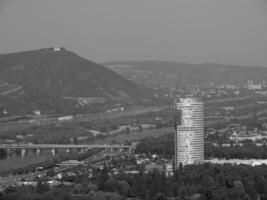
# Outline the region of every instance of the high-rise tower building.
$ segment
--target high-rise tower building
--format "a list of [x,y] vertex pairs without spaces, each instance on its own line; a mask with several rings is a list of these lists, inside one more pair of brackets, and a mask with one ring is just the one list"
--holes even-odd
[[177,169],[181,163],[183,166],[189,164],[196,164],[203,163],[204,159],[204,119],[203,106],[203,102],[202,102],[196,98],[175,98],[174,104],[175,110],[175,169]]

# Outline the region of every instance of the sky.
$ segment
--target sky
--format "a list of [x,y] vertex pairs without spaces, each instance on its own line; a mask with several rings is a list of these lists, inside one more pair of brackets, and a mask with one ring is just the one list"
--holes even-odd
[[194,63],[216,63],[255,66],[267,66],[267,0],[0,0],[0,54],[28,50],[43,48],[60,45],[84,57],[97,62],[106,62],[116,60],[165,60]]

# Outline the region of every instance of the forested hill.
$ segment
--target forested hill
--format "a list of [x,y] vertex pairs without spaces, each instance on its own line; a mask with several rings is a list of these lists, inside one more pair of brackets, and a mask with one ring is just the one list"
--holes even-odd
[[[20,109],[12,109],[16,103],[20,102],[19,107],[23,106],[27,112],[32,112],[33,109],[38,109],[47,112],[60,112],[64,110],[73,110],[80,106],[86,106],[95,103],[115,103],[123,101],[137,101],[146,98],[149,94],[147,90],[134,83],[127,80],[115,72],[101,65],[83,58],[76,54],[63,48],[48,48],[44,49],[6,54],[0,55],[0,99],[4,99],[1,103],[0,108],[0,114],[4,110],[11,110],[7,113],[14,113]],[[7,106],[5,99],[9,99],[13,106]],[[78,100],[82,101],[84,105],[79,104]]]

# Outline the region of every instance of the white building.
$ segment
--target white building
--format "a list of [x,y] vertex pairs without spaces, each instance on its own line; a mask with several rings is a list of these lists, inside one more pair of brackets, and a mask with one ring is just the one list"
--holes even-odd
[[196,164],[203,163],[204,159],[204,119],[203,106],[203,102],[202,102],[195,98],[181,98],[179,99],[175,99],[175,131],[176,129],[175,138],[175,169],[177,169],[180,163],[183,165],[192,164]]
[[262,164],[266,165],[267,163],[267,159],[250,159],[246,160],[238,159],[230,159],[228,160],[224,159],[219,159],[216,158],[212,159],[203,161],[206,163],[219,164],[223,164],[240,165],[246,165],[255,166],[264,165]]
[[248,89],[251,90],[262,90],[262,85],[260,84],[256,84],[252,81],[248,81]]

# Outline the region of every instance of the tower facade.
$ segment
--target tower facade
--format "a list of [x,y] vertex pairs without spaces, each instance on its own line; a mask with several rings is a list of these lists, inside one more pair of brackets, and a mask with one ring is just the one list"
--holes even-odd
[[184,165],[191,164],[196,164],[203,163],[204,159],[204,119],[203,106],[203,102],[196,98],[175,98],[174,104],[175,110],[175,120],[174,118],[175,124],[175,169],[178,169],[180,164]]

